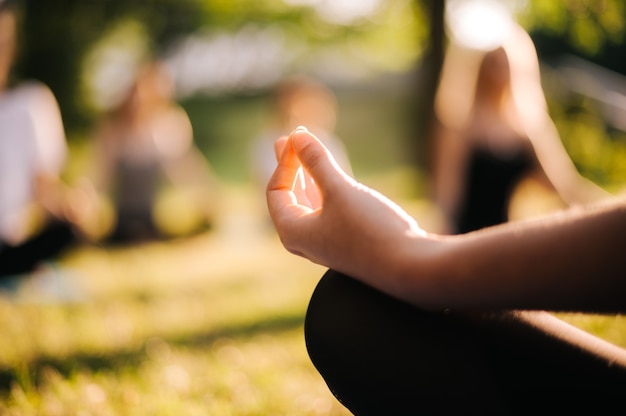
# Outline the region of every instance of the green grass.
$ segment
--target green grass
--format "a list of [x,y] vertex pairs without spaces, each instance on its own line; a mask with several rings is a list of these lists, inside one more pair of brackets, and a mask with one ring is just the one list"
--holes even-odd
[[[285,252],[269,225],[258,191],[244,186],[233,186],[228,189],[217,228],[210,233],[188,239],[121,249],[84,246],[69,253],[60,260],[61,268],[82,296],[73,302],[52,302],[34,285],[13,298],[0,297],[0,415],[66,415],[349,415],[333,397],[307,357],[303,336],[303,321],[308,299],[324,269]],[[581,315],[562,315],[566,320],[626,347],[626,323],[622,318]],[[401,204],[418,218],[425,228],[436,227],[436,218],[427,204],[420,200],[400,198]],[[401,170],[371,181],[386,188],[400,178],[407,182],[407,173]],[[403,190],[395,189],[396,196],[401,196]]]
[[0,297],[0,415],[348,415],[334,399],[308,359],[303,338],[303,321],[308,299],[324,269],[287,253],[272,232],[255,192],[234,187],[229,190],[221,220],[213,232],[188,239],[121,249],[86,246],[72,251],[60,260],[61,269],[82,296],[74,302],[54,302],[35,286],[22,290],[15,298]]
[[[27,287],[14,298],[0,297],[0,403],[0,414],[5,415],[318,415],[345,415],[349,414],[332,396],[308,358],[303,337],[303,321],[308,299],[324,269],[286,252],[271,229],[258,190],[243,186],[230,186],[227,191],[217,228],[209,233],[188,239],[121,249],[85,246],[70,252],[60,260],[61,270],[82,296],[71,302],[51,302],[37,286]],[[406,183],[412,180],[405,170],[372,178],[374,185],[389,189],[426,229],[436,227],[436,218],[428,204],[416,199],[401,199],[407,189],[391,187],[391,183]],[[626,323],[622,318],[581,315],[562,315],[566,320],[626,347]]]

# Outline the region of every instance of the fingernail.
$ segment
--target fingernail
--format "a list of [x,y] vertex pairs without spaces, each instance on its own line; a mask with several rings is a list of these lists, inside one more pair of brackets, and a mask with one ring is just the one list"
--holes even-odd
[[295,133],[299,131],[300,131],[308,132],[308,130],[305,126],[299,125],[301,126],[296,127],[293,133]]

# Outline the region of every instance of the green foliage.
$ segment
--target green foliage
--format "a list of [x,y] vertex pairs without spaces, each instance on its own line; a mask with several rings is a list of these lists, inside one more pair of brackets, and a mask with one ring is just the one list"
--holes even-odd
[[[427,1],[415,0],[382,1],[376,13],[346,21],[332,20],[319,11],[314,2],[273,0],[125,0],[57,0],[53,1],[23,0],[24,12],[21,53],[16,75],[39,79],[48,84],[58,98],[70,140],[89,136],[93,124],[100,114],[88,99],[87,77],[93,77],[100,63],[93,59],[94,53],[108,43],[122,42],[124,47],[137,50],[145,56],[162,52],[181,37],[200,30],[212,33],[234,33],[250,24],[263,28],[277,28],[296,57],[295,61],[310,63],[311,57],[329,54],[353,58],[361,71],[366,67],[396,73],[414,69],[427,51],[430,26]],[[530,0],[518,14],[535,39],[541,56],[553,56],[563,51],[566,46],[573,45],[581,54],[624,69],[623,47],[626,30],[626,4],[618,0],[593,1],[589,0]],[[198,134],[198,142],[218,169],[230,178],[242,179],[245,174],[244,152],[248,141],[260,128],[262,115],[256,109],[260,101],[233,96],[220,99],[193,97],[185,104]],[[371,125],[379,118],[361,113],[362,102],[351,102],[341,112],[338,127],[343,138],[364,137],[363,142],[370,143],[392,135],[388,149],[397,149],[398,143],[408,137],[421,136],[419,132],[404,131],[416,127],[408,123],[419,110],[409,108],[409,103],[423,98],[425,90],[406,85],[406,94],[413,94],[400,108],[387,106],[399,113],[390,131],[390,124]],[[387,162],[368,156],[360,142],[347,144],[357,156],[356,164],[367,168],[387,165],[399,161],[395,155]],[[594,172],[593,176],[613,183],[616,174]],[[571,145],[577,159],[590,161],[594,158],[576,150],[577,145]],[[576,161],[586,172],[591,172],[590,162]],[[387,107],[378,106],[382,118],[387,117]],[[370,95],[363,98],[376,106],[376,98]],[[622,154],[612,144],[612,155]],[[573,129],[573,137],[585,129]],[[368,128],[359,128],[359,124],[369,124]]]
[[124,22],[134,22],[142,27],[147,40],[147,52],[157,55],[182,36],[203,29],[233,31],[252,23],[262,26],[278,26],[284,29],[285,37],[296,36],[305,40],[307,50],[332,47],[338,44],[350,47],[382,66],[395,69],[406,69],[419,57],[421,40],[425,35],[418,8],[409,0],[383,3],[375,19],[363,17],[344,22],[334,22],[324,18],[314,7],[303,5],[296,6],[280,0],[201,1],[197,0],[128,0],[124,1],[102,0],[57,0],[53,1],[23,0],[24,12],[20,60],[15,71],[20,78],[36,78],[49,85],[58,98],[70,137],[77,131],[86,130],[97,115],[86,100],[81,78],[90,50]]
[[626,4],[620,0],[606,0],[602,1],[590,0],[529,0],[528,7],[520,12],[520,21],[531,31],[544,31],[551,34],[564,37],[576,48],[588,55],[600,53],[607,44],[619,44],[624,42],[626,31]]
[[87,52],[111,26],[123,19],[131,18],[142,23],[157,46],[166,40],[196,28],[202,23],[204,14],[198,3],[192,0],[180,1],[159,0],[123,1],[97,0],[85,1],[73,0],[40,1],[34,0],[23,0],[24,14],[21,42],[20,59],[16,69],[20,77],[38,79],[49,85],[57,97],[70,132],[77,127],[84,127],[89,120],[90,113],[83,105],[79,79],[84,57]]
[[[426,13],[426,2],[417,0],[383,1],[374,15],[346,21],[334,21],[323,15],[313,2],[289,2],[281,0],[232,0],[128,0],[124,1],[102,0],[57,0],[53,1],[21,0],[25,10],[21,53],[17,73],[21,77],[31,77],[42,80],[50,86],[59,100],[70,136],[75,129],[86,128],[96,115],[86,103],[80,79],[86,57],[94,46],[116,26],[125,21],[133,21],[142,25],[148,39],[150,51],[157,53],[182,36],[203,28],[232,31],[251,23],[263,26],[277,25],[283,29],[286,37],[297,37],[305,40],[307,49],[334,48],[340,53],[356,53],[366,61],[386,70],[407,70],[417,63],[423,54],[430,28]],[[520,19],[529,30],[566,38],[568,42],[586,54],[598,54],[608,46],[623,43],[626,27],[626,4],[619,0],[594,1],[590,0],[530,0],[525,8],[519,12]]]
[[553,117],[562,138],[565,147],[581,174],[610,191],[621,192],[626,182],[626,134],[618,130],[608,129],[604,121],[598,113],[593,104],[581,97],[560,108],[554,108]]

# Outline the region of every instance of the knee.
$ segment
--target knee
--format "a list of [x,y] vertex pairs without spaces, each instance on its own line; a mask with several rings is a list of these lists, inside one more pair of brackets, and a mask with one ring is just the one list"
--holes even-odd
[[354,318],[350,307],[346,305],[342,295],[343,290],[348,278],[329,269],[321,279],[311,297],[306,314],[305,325],[305,341],[310,358],[319,371],[324,374],[324,368],[328,366],[336,368],[334,364],[335,360],[341,360],[341,354],[340,350],[350,343],[350,339],[347,335],[351,326],[350,320]]
[[[472,344],[473,333],[453,316],[423,311],[385,295],[349,277],[330,270],[322,277],[311,298],[305,322],[305,341],[310,358],[332,392],[350,410],[363,414],[362,410],[382,409],[380,414],[400,414],[412,413],[418,409],[438,411],[451,406],[450,410],[458,410],[445,397],[456,397],[462,403],[484,408],[481,404],[487,382],[480,356]],[[480,392],[474,391],[478,385],[482,386]],[[396,413],[390,409],[399,409]]]
[[[415,323],[413,319],[415,314],[422,315],[426,313],[386,295],[350,277],[329,269],[324,275],[313,293],[307,311],[305,323],[305,341],[311,359],[322,375],[327,366],[336,371],[340,368],[349,368],[365,361],[380,360],[379,352],[392,348],[396,350],[402,345],[408,345],[412,342],[405,338],[414,338],[419,334],[406,330]],[[396,345],[390,346],[392,338]]]

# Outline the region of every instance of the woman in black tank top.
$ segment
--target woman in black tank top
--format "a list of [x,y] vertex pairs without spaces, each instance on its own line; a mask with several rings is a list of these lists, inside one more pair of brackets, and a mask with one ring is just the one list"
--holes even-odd
[[[586,202],[606,197],[606,192],[580,176],[562,145],[557,132],[548,114],[539,79],[537,56],[530,54],[524,59],[517,55],[524,52],[524,47],[507,49],[503,46],[484,54],[478,66],[472,104],[464,116],[457,96],[450,96],[450,74],[444,70],[438,98],[434,143],[435,154],[433,176],[435,204],[442,210],[448,233],[463,233],[508,221],[510,199],[520,181],[531,176],[560,197],[565,204]],[[536,67],[533,72],[532,61],[528,56],[535,58]],[[455,65],[467,72],[468,65]]]
[[461,197],[455,229],[456,233],[463,233],[502,223],[508,221],[508,209],[510,198],[517,185],[522,179],[536,168],[537,163],[533,154],[527,150],[521,150],[509,155],[498,155],[486,149],[477,148],[472,150],[464,180],[464,191]]

